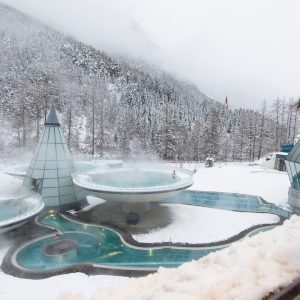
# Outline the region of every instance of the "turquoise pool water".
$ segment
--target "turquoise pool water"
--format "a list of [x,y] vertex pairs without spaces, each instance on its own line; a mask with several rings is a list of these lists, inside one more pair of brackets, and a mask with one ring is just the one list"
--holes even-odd
[[238,194],[232,193],[210,192],[188,191],[184,191],[179,194],[168,198],[163,199],[163,202],[168,203],[187,204],[191,205],[230,210],[245,212],[251,212],[256,213],[261,212],[272,213],[287,218],[292,214],[292,213],[280,208],[273,204],[263,202],[260,197],[249,195]]
[[[110,266],[119,266],[147,268],[158,268],[159,266],[170,267],[174,267],[188,261],[202,257],[213,251],[223,248],[224,246],[196,249],[173,248],[169,247],[153,248],[141,248],[130,246],[124,242],[116,232],[110,229],[100,226],[74,222],[60,215],[51,215],[39,220],[44,225],[59,229],[63,233],[60,238],[63,239],[70,239],[70,231],[78,234],[73,236],[72,240],[76,241],[79,246],[77,252],[77,256],[70,259],[64,259],[58,255],[57,261],[49,261],[43,257],[43,248],[54,241],[54,237],[47,237],[34,242],[19,251],[17,258],[17,263],[21,266],[27,269],[43,270],[60,268],[74,264],[83,263],[89,263],[102,264]],[[91,234],[97,241],[99,247],[89,245],[86,241],[85,237],[86,233]]]
[[[53,242],[53,237],[45,237],[35,241],[20,249],[16,256],[16,260],[19,265],[24,268],[34,270],[43,270],[59,268],[81,263],[90,263],[116,267],[157,268],[160,266],[169,267],[174,267],[186,262],[203,257],[210,253],[222,249],[228,245],[225,243],[215,247],[184,248],[172,247],[160,247],[144,248],[132,246],[125,243],[118,233],[111,229],[102,226],[76,222],[58,214],[50,214],[38,220],[43,225],[55,228],[62,232],[61,239],[70,239],[70,233],[73,233],[72,239],[79,245],[75,257],[68,258],[58,257],[57,260],[48,261],[44,259],[42,251],[44,247]],[[232,210],[251,212],[267,212],[276,214],[281,216],[288,217],[289,213],[271,204],[263,203],[259,197],[226,193],[185,191],[165,200],[164,203],[177,203],[195,205]],[[86,244],[86,234],[94,238],[98,247],[93,242],[93,246]],[[253,230],[250,235],[273,228],[275,226],[268,226],[259,229]]]
[[9,200],[11,201],[0,202],[0,222],[5,221],[12,218],[17,216],[19,213],[26,212],[26,208],[21,208],[20,204],[21,200]]

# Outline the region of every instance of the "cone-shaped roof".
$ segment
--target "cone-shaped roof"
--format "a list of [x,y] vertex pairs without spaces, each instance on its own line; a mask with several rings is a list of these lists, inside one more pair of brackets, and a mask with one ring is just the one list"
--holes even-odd
[[46,208],[52,208],[64,211],[71,209],[77,209],[82,206],[80,201],[84,198],[78,193],[73,184],[71,172],[73,168],[73,164],[71,156],[54,108],[52,107],[49,114],[41,137],[26,174],[23,184],[27,188],[41,193]]
[[45,123],[45,125],[60,126],[60,124],[55,110],[53,106],[52,106],[48,115],[47,119]]

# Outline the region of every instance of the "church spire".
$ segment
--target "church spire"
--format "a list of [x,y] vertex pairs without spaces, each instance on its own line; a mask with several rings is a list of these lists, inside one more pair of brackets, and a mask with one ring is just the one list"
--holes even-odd
[[228,108],[228,99],[226,94],[225,103],[224,104],[225,108]]

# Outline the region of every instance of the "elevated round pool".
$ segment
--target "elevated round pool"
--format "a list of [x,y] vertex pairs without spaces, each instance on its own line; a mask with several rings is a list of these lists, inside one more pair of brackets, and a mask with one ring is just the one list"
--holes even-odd
[[[74,184],[84,189],[94,195],[105,200],[120,202],[122,203],[124,212],[130,212],[129,206],[135,204],[145,204],[152,202],[159,201],[189,187],[193,184],[192,172],[188,170],[161,165],[157,164],[147,165],[123,164],[118,166],[110,167],[99,169],[97,173],[91,174],[74,174],[73,179]],[[145,205],[143,209],[147,209]]]

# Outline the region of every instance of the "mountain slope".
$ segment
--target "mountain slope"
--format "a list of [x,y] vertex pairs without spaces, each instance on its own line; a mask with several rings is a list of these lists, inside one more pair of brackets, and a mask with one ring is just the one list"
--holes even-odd
[[[222,158],[242,159],[248,156],[248,147],[253,147],[249,130],[254,118],[259,119],[254,111],[244,110],[232,112],[221,104],[212,100],[199,91],[194,85],[177,80],[162,71],[140,63],[128,63],[120,59],[115,59],[104,53],[53,30],[7,5],[0,5],[0,120],[11,133],[9,140],[1,150],[10,149],[8,142],[13,147],[33,147],[39,137],[47,111],[52,103],[59,110],[61,122],[72,150],[105,156],[121,155],[125,157],[147,155],[156,155],[164,159],[200,159],[211,153]],[[257,150],[258,143],[254,143],[254,148],[251,154],[251,158]],[[239,141],[241,129],[246,140]],[[263,152],[273,148],[267,144]],[[245,154],[237,155],[244,150]]]

